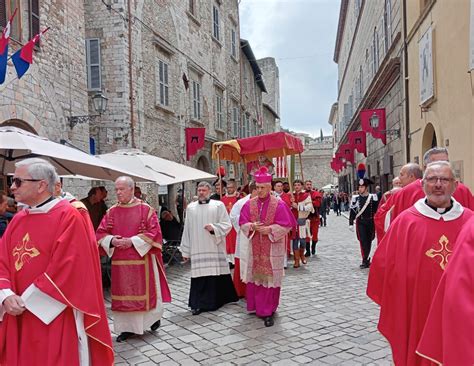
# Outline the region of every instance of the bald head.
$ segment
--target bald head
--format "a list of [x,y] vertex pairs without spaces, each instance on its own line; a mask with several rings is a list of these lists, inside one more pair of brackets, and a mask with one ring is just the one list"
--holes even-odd
[[408,163],[402,167],[399,174],[399,178],[401,182],[402,187],[404,187],[416,180],[422,178],[422,170],[420,166],[418,164],[414,163]]
[[424,156],[423,157],[423,163],[425,168],[431,163],[437,161],[449,161],[449,153],[446,147],[434,147],[425,152]]

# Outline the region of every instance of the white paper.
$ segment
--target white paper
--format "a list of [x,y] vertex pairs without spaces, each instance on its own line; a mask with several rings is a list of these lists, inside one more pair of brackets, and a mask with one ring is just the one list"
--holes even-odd
[[38,289],[33,283],[25,290],[21,297],[25,304],[25,307],[36,316],[44,323],[48,326],[66,307],[66,305],[58,301],[52,297]]

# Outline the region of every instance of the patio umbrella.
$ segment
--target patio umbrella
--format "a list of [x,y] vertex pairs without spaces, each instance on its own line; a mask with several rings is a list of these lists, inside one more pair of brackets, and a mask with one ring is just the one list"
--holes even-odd
[[148,178],[161,185],[167,185],[190,181],[215,179],[216,176],[194,168],[149,154],[137,149],[122,149],[111,153],[99,155],[102,160],[123,167],[132,169],[139,174]]
[[40,157],[50,161],[56,168],[59,175],[81,175],[102,180],[113,180],[122,175],[127,175],[131,176],[138,181],[148,181],[148,179],[135,172],[131,169],[126,169],[107,162],[80,150],[56,143],[43,137],[39,136],[18,128],[10,126],[0,127],[0,173],[4,175],[11,174],[15,171],[15,162],[24,159],[34,157]]

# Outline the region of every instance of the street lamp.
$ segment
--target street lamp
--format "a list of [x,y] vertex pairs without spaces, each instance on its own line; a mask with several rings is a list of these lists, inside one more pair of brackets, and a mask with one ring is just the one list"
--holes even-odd
[[71,130],[76,124],[80,124],[88,122],[96,118],[106,111],[108,98],[100,91],[95,94],[92,98],[94,109],[98,114],[97,115],[93,115],[71,116],[67,117]]
[[375,129],[379,132],[384,132],[388,135],[392,135],[397,137],[400,138],[400,129],[379,130],[378,129],[380,121],[380,117],[374,112],[372,116],[369,119],[370,126],[374,129]]

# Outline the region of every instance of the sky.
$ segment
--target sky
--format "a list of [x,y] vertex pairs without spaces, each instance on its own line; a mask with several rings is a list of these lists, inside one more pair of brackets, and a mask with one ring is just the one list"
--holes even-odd
[[331,134],[331,127],[328,123],[331,106],[337,99],[337,66],[333,60],[340,4],[339,0],[240,0],[241,38],[248,40],[256,58],[274,57],[279,68],[280,78],[280,114],[282,127],[298,132],[304,132],[319,138],[321,127],[325,136]]

